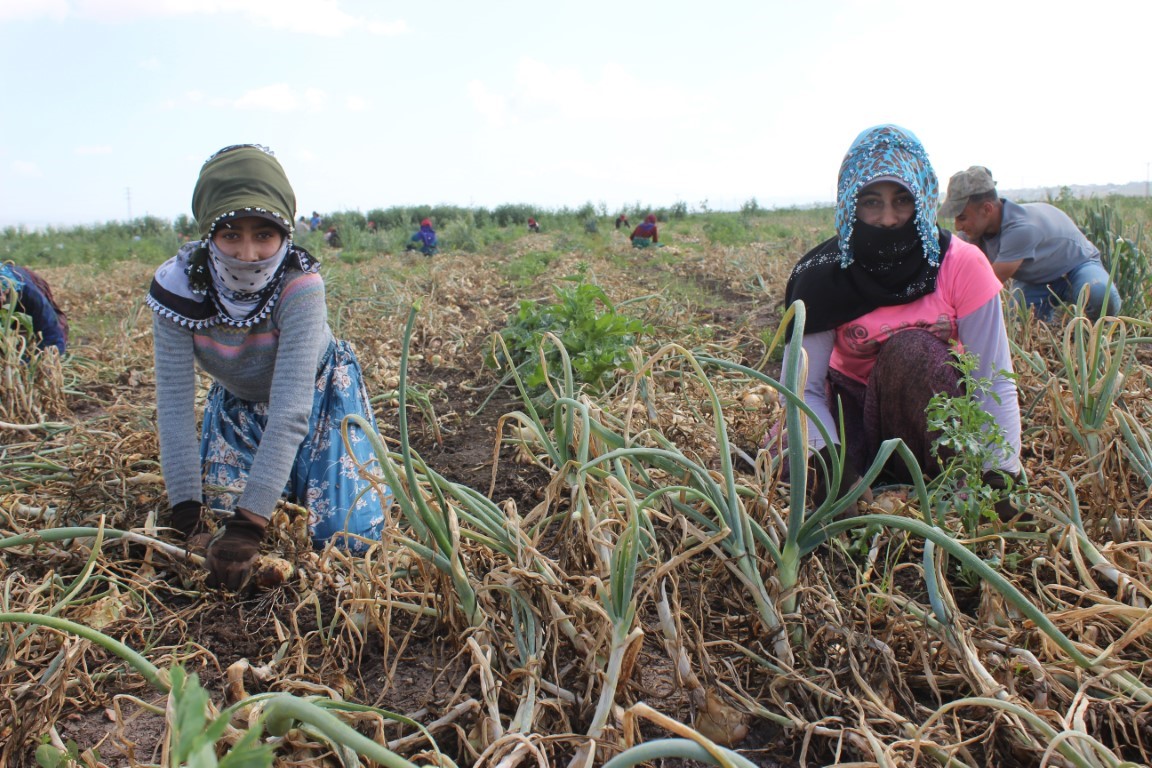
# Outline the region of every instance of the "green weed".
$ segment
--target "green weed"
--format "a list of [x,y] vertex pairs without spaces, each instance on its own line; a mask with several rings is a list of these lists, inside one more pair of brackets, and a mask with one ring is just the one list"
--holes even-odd
[[[43,768],[69,768],[84,765],[79,748],[75,741],[71,739],[66,741],[63,748],[55,746],[47,741],[47,736],[44,743],[38,746],[35,752],[36,763]],[[91,757],[98,762],[100,758],[98,751],[92,750]]]
[[[560,341],[570,357],[575,379],[597,392],[605,390],[613,381],[613,372],[618,369],[630,370],[629,349],[651,330],[643,321],[619,313],[601,287],[584,281],[584,273],[565,279],[574,283],[571,287],[556,287],[557,302],[549,304],[525,300],[500,334],[511,355],[511,364],[524,372],[527,386],[537,396],[546,397],[547,367],[557,371],[560,363],[560,351],[542,343],[545,334],[552,334]],[[492,353],[487,361],[491,367],[504,365],[503,353]]]
[[973,536],[983,519],[996,519],[994,504],[1012,493],[1011,487],[1005,490],[992,488],[983,481],[985,466],[995,465],[999,457],[1010,451],[1008,443],[993,416],[982,408],[981,396],[993,395],[991,379],[973,377],[978,361],[972,354],[955,351],[955,365],[960,372],[965,393],[955,397],[940,392],[931,399],[927,408],[928,428],[940,433],[933,444],[933,452],[942,463],[943,470],[930,486],[932,506],[940,516],[947,508],[959,512],[965,534]]
[[548,251],[531,251],[510,261],[502,267],[502,272],[509,281],[518,286],[528,287],[538,277],[546,273],[549,267],[560,256],[556,252]]

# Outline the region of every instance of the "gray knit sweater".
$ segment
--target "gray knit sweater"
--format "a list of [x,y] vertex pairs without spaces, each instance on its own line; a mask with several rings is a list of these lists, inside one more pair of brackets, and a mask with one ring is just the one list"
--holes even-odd
[[254,458],[248,481],[236,505],[266,518],[270,516],[286,486],[296,454],[307,433],[318,368],[333,338],[327,319],[324,283],[319,274],[289,270],[285,275],[279,296],[269,315],[249,328],[222,323],[195,330],[157,312],[153,324],[158,420],[162,468],[170,503],[202,499],[202,475],[195,412],[196,379],[193,361],[231,393],[244,400],[268,403],[268,422]]

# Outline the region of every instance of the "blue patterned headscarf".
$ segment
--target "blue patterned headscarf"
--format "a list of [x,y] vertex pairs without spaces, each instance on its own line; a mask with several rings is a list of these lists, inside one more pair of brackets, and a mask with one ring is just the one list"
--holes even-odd
[[924,255],[930,266],[938,266],[941,256],[936,220],[939,187],[937,178],[922,144],[912,132],[890,123],[865,129],[855,138],[840,166],[837,194],[836,224],[841,267],[845,268],[855,260],[850,244],[856,219],[857,198],[861,190],[874,181],[882,179],[897,180],[909,189],[916,201],[915,223],[924,248]]
[[[852,144],[841,165],[838,184],[836,220],[837,233],[812,249],[795,264],[785,289],[785,304],[801,299],[807,307],[806,334],[834,329],[879,307],[906,304],[935,291],[941,263],[948,250],[951,234],[936,225],[938,182],[922,145],[912,132],[894,125],[881,125],[862,131]],[[894,181],[908,188],[915,200],[915,217],[899,228],[868,227],[856,219],[858,194],[868,185],[878,181]]]

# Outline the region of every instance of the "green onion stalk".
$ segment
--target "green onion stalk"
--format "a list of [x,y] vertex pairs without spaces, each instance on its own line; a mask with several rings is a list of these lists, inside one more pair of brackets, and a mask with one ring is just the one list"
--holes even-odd
[[345,441],[349,424],[356,424],[364,432],[373,448],[386,480],[402,513],[415,533],[415,541],[405,542],[419,555],[429,560],[450,578],[456,593],[458,605],[471,627],[482,627],[487,621],[480,607],[476,591],[464,567],[461,557],[459,522],[454,510],[437,486],[431,486],[437,498],[435,508],[419,492],[420,485],[410,443],[407,416],[407,378],[410,344],[418,307],[410,310],[404,333],[400,360],[399,413],[400,456],[408,490],[406,494],[386,447],[379,435],[366,420],[356,415],[347,416],[342,426]]
[[62,618],[29,613],[10,612],[0,614],[0,623],[15,623],[39,625],[78,636],[92,642],[126,662],[151,685],[161,693],[168,693],[171,687],[166,672],[158,668],[140,653],[118,640],[87,626]]
[[[971,697],[948,702],[939,708],[920,728],[920,735],[936,721],[952,710],[964,707],[979,707],[1002,711],[1012,715],[1029,726],[1042,737],[1048,740],[1047,754],[1041,764],[1047,764],[1047,755],[1055,751],[1077,768],[1098,768],[1102,765],[1112,768],[1138,768],[1136,763],[1121,760],[1108,748],[1085,732],[1074,729],[1058,730],[1035,712],[1014,702],[989,697]],[[1083,743],[1084,748],[1077,747],[1073,742]]]
[[[972,571],[975,577],[986,582],[1039,628],[1079,666],[1110,679],[1128,694],[1142,702],[1152,702],[1152,691],[1132,673],[1107,668],[1084,654],[1054,623],[1008,580],[931,519],[927,490],[914,458],[902,441],[895,439],[883,442],[876,459],[865,473],[857,491],[836,499],[833,494],[811,514],[805,514],[805,478],[803,473],[793,472],[790,498],[793,512],[789,517],[786,534],[779,548],[765,540],[765,548],[777,565],[781,593],[787,595],[796,585],[800,559],[830,538],[849,530],[873,524],[906,531],[932,542]],[[836,519],[879,475],[885,464],[894,455],[899,455],[910,469],[924,521],[886,514],[867,514],[845,519]],[[784,385],[757,371],[721,359],[707,359],[703,362],[739,371],[776,389],[784,400],[789,436],[804,435],[801,413],[809,416],[821,431],[826,443],[831,446],[831,441],[820,423],[795,393],[801,389],[800,363],[796,354],[784,372]],[[806,441],[789,438],[788,457],[792,467],[806,466]],[[842,452],[834,451],[829,488],[839,487],[844,459]],[[803,302],[795,302],[788,312],[795,312],[795,334],[803,334]],[[787,313],[781,327],[786,327]]]
[[710,748],[690,739],[682,738],[671,738],[651,741],[636,745],[625,750],[604,763],[603,768],[631,768],[669,759],[695,761],[730,768],[753,768],[757,765],[735,751],[714,745]]
[[633,505],[629,505],[634,507],[630,512],[625,530],[621,532],[612,551],[609,584],[600,586],[600,598],[612,625],[610,653],[598,704],[587,735],[594,740],[600,737],[614,703],[623,661],[629,648],[643,636],[643,630],[638,627],[633,631],[637,607],[634,591],[641,544],[639,520],[642,512]]
[[306,724],[333,742],[352,749],[358,754],[388,768],[418,768],[415,764],[396,754],[384,746],[362,734],[326,710],[308,701],[289,694],[279,694],[270,698],[264,706],[265,724],[269,733],[275,736],[283,736],[300,723]]
[[[1125,321],[1104,317],[1094,324],[1081,314],[1070,319],[1064,331],[1063,344],[1057,349],[1065,376],[1050,378],[1048,386],[1054,408],[1068,434],[1080,445],[1097,473],[1101,472],[1104,453],[1102,438],[1116,403],[1123,393],[1124,383],[1130,371],[1131,359],[1127,352],[1127,330]],[[1071,402],[1069,406],[1062,390],[1065,385]]]

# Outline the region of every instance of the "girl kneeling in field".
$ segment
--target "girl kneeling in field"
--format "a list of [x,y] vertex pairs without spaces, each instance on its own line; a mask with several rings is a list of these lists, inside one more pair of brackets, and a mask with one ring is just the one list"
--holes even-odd
[[[325,289],[316,259],[291,241],[296,196],[272,151],[257,145],[237,145],[220,150],[204,164],[194,189],[192,205],[201,240],[190,242],[157,270],[146,301],[152,309],[161,464],[172,512],[171,525],[193,546],[204,544],[202,505],[233,511],[207,546],[208,585],[237,589],[246,579],[277,501],[285,495],[309,509],[312,540],[318,547],[331,539],[354,552],[367,547],[362,539],[378,539],[390,493],[385,486],[376,487],[361,476],[357,465],[369,465],[375,457],[364,435],[351,428],[349,450],[340,433],[343,417],[354,413],[375,426],[359,363],[349,343],[334,338],[327,319]],[[197,451],[195,403],[195,363],[212,377]]]
[[[847,455],[842,488],[847,489],[873,461],[883,440],[901,437],[930,477],[939,473],[925,408],[935,393],[962,394],[962,382],[950,346],[956,341],[979,362],[971,376],[992,381],[991,391],[979,394],[982,408],[993,416],[1009,447],[985,471],[985,481],[993,487],[1006,488],[1006,475],[1017,478],[1020,471],[1020,413],[1000,298],[1000,284],[983,252],[936,226],[938,181],[924,149],[913,133],[894,125],[882,125],[863,131],[848,150],[840,169],[835,220],[838,234],[807,253],[795,266],[787,284],[785,302],[805,301],[806,322],[802,339],[791,338],[785,350],[786,359],[802,347],[808,358],[808,378],[802,395],[836,443],[844,443]],[[809,427],[809,449],[831,457],[817,429]],[[903,462],[889,463],[897,480],[909,481]],[[1015,513],[1007,497],[996,508],[1003,517]],[[816,501],[823,500],[822,473],[816,472]],[[838,433],[839,407],[843,407],[844,433]]]

